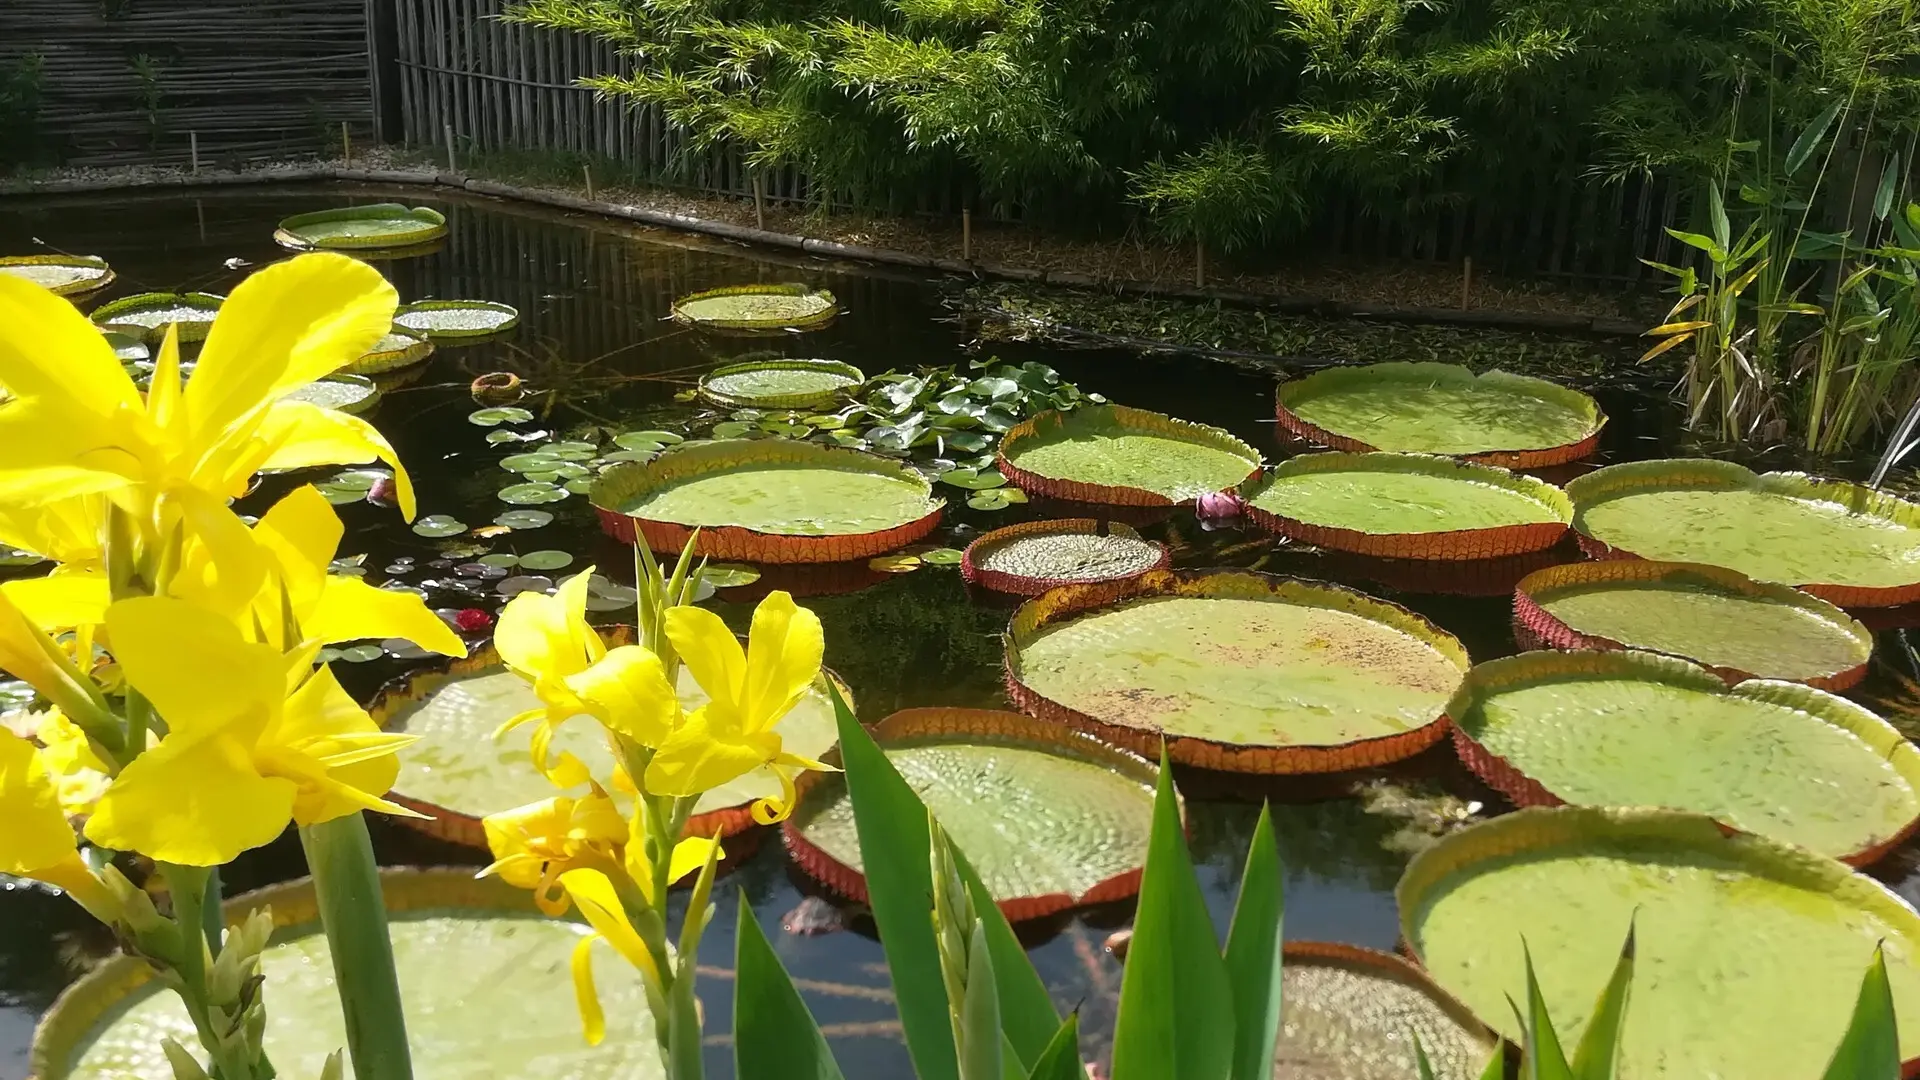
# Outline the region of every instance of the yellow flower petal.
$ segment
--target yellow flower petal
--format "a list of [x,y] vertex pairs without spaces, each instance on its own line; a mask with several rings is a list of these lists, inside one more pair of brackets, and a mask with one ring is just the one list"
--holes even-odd
[[280,654],[272,647],[244,642],[232,623],[212,612],[183,601],[167,598],[146,597],[119,601],[107,609],[106,620],[111,650],[131,684],[151,701],[171,728],[170,740],[182,732],[212,729],[242,714],[251,714],[256,726],[263,726],[286,694]]
[[57,786],[40,754],[32,744],[0,727],[0,820],[6,823],[0,830],[0,872],[33,877],[35,871],[60,864],[75,854],[77,843],[58,798]]
[[357,464],[380,460],[394,470],[396,498],[406,520],[414,519],[415,497],[410,478],[387,439],[364,420],[304,402],[282,401],[274,403],[260,424],[256,437],[269,449],[264,458],[238,467],[243,478],[255,471],[293,469],[332,464]]
[[179,346],[179,327],[177,323],[169,323],[164,333],[162,344],[156,356],[154,369],[150,376],[146,399],[146,409],[149,420],[164,430],[178,415],[183,387],[180,367]]
[[812,611],[795,605],[790,594],[777,590],[762,600],[755,610],[749,640],[745,687],[740,706],[750,730],[767,730],[793,707],[819,676],[823,656],[824,638],[820,621]]
[[50,632],[86,625],[100,625],[111,600],[111,586],[104,573],[76,573],[13,581],[0,584],[0,591],[33,624]]
[[659,973],[653,959],[632,925],[612,883],[603,872],[590,869],[573,869],[560,875],[561,884],[594,929],[630,963],[658,983]]
[[104,414],[116,408],[141,409],[138,391],[98,329],[68,301],[14,275],[0,276],[0,383],[22,402],[46,396],[82,404],[90,410]]
[[189,427],[198,440],[206,441],[266,403],[351,363],[390,329],[398,295],[392,286],[372,267],[344,256],[324,253],[301,256],[256,272],[231,292],[214,321],[183,399]]
[[744,739],[717,738],[708,723],[713,709],[709,706],[698,710],[687,718],[655,755],[646,772],[646,789],[656,794],[684,797],[697,795],[738,778],[766,764],[780,752],[780,737],[769,733],[751,736]]
[[632,645],[615,648],[586,670],[565,679],[569,688],[587,705],[591,714],[609,729],[647,747],[658,747],[668,738],[680,713],[679,698],[667,680],[661,660],[648,649]]
[[677,842],[671,857],[668,880],[670,884],[699,871],[705,867],[710,857],[716,861],[725,857],[718,838],[688,837]]
[[308,637],[330,643],[366,638],[403,638],[426,650],[456,657],[466,657],[468,649],[460,637],[415,594],[375,588],[357,578],[346,576],[326,577],[317,605],[302,618],[302,630]]
[[335,555],[345,528],[328,501],[312,485],[303,485],[286,495],[263,515],[252,531],[256,542],[273,556],[274,569],[284,581],[294,609],[304,617],[319,602],[327,580],[327,570]]
[[576,994],[577,1005],[581,1015],[584,1038],[589,1045],[598,1045],[605,1037],[604,1014],[599,1001],[591,970],[591,955],[593,946],[599,938],[596,934],[580,937],[571,954],[570,968]]
[[103,557],[101,548],[109,503],[101,495],[89,495],[32,506],[0,506],[0,543],[37,553],[73,569],[86,569],[97,565]]
[[[301,825],[322,822],[362,809],[383,808],[386,804],[378,798],[390,790],[400,771],[396,750],[409,741],[385,737],[373,720],[340,686],[330,668],[322,666],[287,700],[280,722],[266,730],[261,741],[270,751],[261,771],[274,774],[282,767],[299,788],[292,814]],[[305,761],[288,760],[295,755]]]
[[156,860],[196,866],[222,865],[247,850],[272,842],[290,824],[297,786],[287,779],[261,776],[255,769],[247,745],[224,730],[202,736],[174,733],[127,765],[101,799],[84,832],[88,840],[107,849],[138,852]]
[[667,635],[678,655],[720,713],[729,716],[737,715],[740,705],[740,689],[747,670],[747,659],[737,638],[719,617],[711,611],[691,606],[677,606],[668,609],[665,619]]
[[179,511],[182,526],[191,538],[192,555],[183,556],[180,569],[168,586],[168,593],[220,614],[230,622],[242,622],[268,577],[268,557],[250,531],[221,498],[193,487],[181,486],[170,490],[167,505]]
[[56,689],[65,685],[66,679],[60,667],[48,650],[52,647],[45,634],[14,605],[6,590],[0,590],[0,670],[28,683],[49,697],[62,700]]

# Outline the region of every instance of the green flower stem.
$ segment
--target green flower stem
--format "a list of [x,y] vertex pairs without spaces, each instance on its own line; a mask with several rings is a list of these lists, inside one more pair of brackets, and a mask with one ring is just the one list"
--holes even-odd
[[[213,1023],[209,1005],[208,968],[209,950],[199,948],[197,928],[211,924],[217,939],[220,916],[217,897],[209,906],[207,892],[210,873],[206,868],[161,863],[161,869],[168,887],[183,946],[175,973],[179,982],[179,993],[212,1064],[211,1074],[218,1080],[255,1080],[255,1062],[235,1058],[227,1049]],[[271,1076],[271,1071],[262,1051],[260,1076]]]
[[299,832],[313,879],[315,896],[330,949],[345,1025],[349,1054],[356,1080],[412,1080],[410,1052],[378,871],[363,813],[357,812],[330,821],[301,827]]

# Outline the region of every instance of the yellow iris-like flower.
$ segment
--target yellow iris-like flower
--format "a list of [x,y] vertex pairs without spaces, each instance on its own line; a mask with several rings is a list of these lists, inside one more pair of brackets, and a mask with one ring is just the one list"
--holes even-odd
[[41,758],[54,781],[61,805],[69,814],[89,814],[110,783],[110,768],[98,755],[84,732],[58,709],[47,712],[39,721],[34,735],[42,745]]
[[609,796],[596,787],[587,797],[555,797],[483,818],[483,826],[494,860],[480,875],[496,874],[510,885],[533,891],[535,902],[546,915],[559,916],[569,910],[565,891],[555,892],[562,874],[575,868],[619,865],[621,847],[627,843],[630,827]]
[[213,324],[191,378],[181,380],[176,333],[169,332],[144,399],[97,328],[65,300],[18,277],[0,276],[0,382],[16,399],[0,410],[0,503],[13,508],[47,504],[93,494],[105,495],[165,536],[176,513],[207,543],[235,537],[225,502],[244,493],[255,472],[380,459],[395,468],[396,494],[408,518],[415,506],[410,481],[384,438],[364,421],[306,403],[282,401],[283,396],[353,361],[389,330],[398,296],[375,269],[344,256],[311,253],[262,270],[234,289]]
[[794,770],[825,770],[827,765],[786,752],[774,726],[819,679],[824,645],[822,626],[813,611],[796,606],[788,593],[775,591],[756,607],[746,650],[718,616],[704,609],[683,605],[666,611],[666,631],[679,655],[711,700],[679,725],[653,758],[646,772],[646,789],[657,794],[691,797],[761,768],[769,769],[783,786],[781,798],[757,800],[752,810],[756,820],[768,825],[790,814],[794,799]]
[[411,812],[382,798],[398,776],[394,752],[413,738],[384,733],[341,688],[328,669],[311,670],[317,641],[284,655],[271,646],[249,642],[225,618],[178,600],[148,596],[119,602],[107,610],[105,622],[117,661],[169,725],[162,741],[126,766],[99,802],[84,831],[90,842],[113,849],[136,851],[160,861],[199,866],[219,865],[275,839],[291,822],[314,824],[364,809],[409,816]]
[[554,762],[548,750],[558,726],[576,715],[589,714],[610,730],[646,747],[658,746],[665,742],[680,714],[679,704],[658,657],[641,646],[624,646],[609,650],[585,617],[586,594],[593,567],[563,583],[553,597],[531,592],[519,594],[502,610],[493,641],[503,661],[534,688],[544,707],[509,719],[500,732],[537,720],[531,743],[535,766],[562,786],[570,787],[585,780],[585,768],[569,754]]
[[74,899],[103,921],[113,923],[117,903],[80,858],[75,835],[61,806],[57,784],[43,755],[29,742],[0,727],[0,822],[0,872],[41,880],[65,889]]

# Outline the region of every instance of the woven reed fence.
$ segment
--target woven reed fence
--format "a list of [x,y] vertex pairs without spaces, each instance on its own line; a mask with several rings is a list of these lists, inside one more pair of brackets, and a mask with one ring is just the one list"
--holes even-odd
[[201,163],[211,166],[293,156],[339,146],[343,121],[358,141],[372,138],[366,5],[360,0],[3,0],[0,4],[0,70],[13,70],[24,58],[39,57],[39,107],[32,126],[42,160],[76,166],[190,163],[196,139]]

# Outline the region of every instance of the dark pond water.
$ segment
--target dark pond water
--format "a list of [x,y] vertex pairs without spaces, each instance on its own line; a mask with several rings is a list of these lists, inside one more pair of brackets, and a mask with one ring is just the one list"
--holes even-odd
[[[421,511],[485,524],[506,508],[494,495],[512,479],[495,464],[514,449],[487,444],[467,384],[486,371],[511,370],[546,391],[547,426],[670,427],[691,409],[672,400],[703,369],[768,342],[700,337],[665,320],[672,298],[698,289],[749,282],[802,280],[835,291],[845,314],[827,330],[774,343],[789,354],[839,359],[873,372],[962,362],[993,352],[1011,360],[1038,359],[1110,399],[1225,427],[1275,456],[1271,374],[1188,358],[976,344],[976,331],[945,306],[955,284],[699,242],[684,236],[433,197],[452,222],[451,238],[435,253],[382,265],[406,300],[480,297],[520,308],[523,325],[506,339],[438,353],[413,384],[392,391],[371,418],[394,441],[421,489]],[[1504,805],[1463,772],[1446,746],[1384,773],[1262,782],[1182,773],[1195,851],[1218,923],[1224,928],[1259,799],[1272,799],[1287,876],[1287,936],[1392,948],[1398,935],[1392,888],[1413,847],[1471,810],[1497,814]],[[0,254],[52,249],[106,256],[121,276],[110,296],[146,290],[228,290],[246,274],[228,260],[262,264],[284,255],[270,240],[275,221],[291,213],[380,195],[336,189],[259,195],[0,203]],[[809,599],[827,625],[828,661],[852,687],[866,721],[912,705],[1002,706],[999,637],[1008,609],[971,600],[954,569],[927,567],[846,595]],[[814,893],[769,834],[727,881],[742,889],[833,1040],[847,1074],[878,1079],[911,1076],[887,995],[883,952],[856,917],[851,930],[807,937],[782,931],[782,917]],[[32,1025],[56,994],[108,946],[73,904],[29,887],[0,891],[0,1078],[23,1076]],[[1146,530],[1174,545],[1178,566],[1231,565],[1347,581],[1407,604],[1459,636],[1477,661],[1513,652],[1506,598],[1423,595],[1433,583],[1367,584],[1357,568],[1236,531],[1204,533],[1185,515]],[[1062,1004],[1083,1006],[1083,1027],[1096,1042],[1110,1024],[1119,971],[1100,944],[1131,912],[1119,908],[1030,929],[1033,957]],[[1602,460],[1654,457],[1673,448],[1679,419],[1666,395],[1613,387],[1596,391],[1610,417]],[[498,550],[563,549],[620,577],[630,556],[599,533],[584,498],[555,503],[552,526],[495,540]],[[389,511],[357,503],[340,508],[350,528],[342,553],[365,554],[372,582],[401,555],[425,564],[439,553]],[[712,1075],[727,1076],[732,922],[723,916],[707,936],[705,989]],[[484,856],[376,822],[380,858],[392,865],[481,864]],[[286,839],[229,869],[230,892],[303,874],[298,845]],[[951,508],[943,541],[960,547],[974,531],[1013,523],[1026,508],[990,513]],[[363,693],[405,669],[401,660],[335,665]],[[1920,895],[1911,847],[1877,869],[1911,897]],[[491,606],[484,584],[472,595],[436,588],[435,607]],[[750,607],[719,601],[716,607],[741,626]]]

